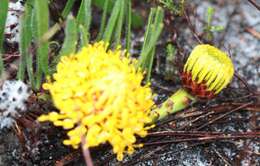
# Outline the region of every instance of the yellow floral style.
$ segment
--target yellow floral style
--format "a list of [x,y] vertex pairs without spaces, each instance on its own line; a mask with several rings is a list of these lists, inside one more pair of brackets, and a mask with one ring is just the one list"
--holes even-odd
[[81,50],[79,53],[62,57],[60,62],[57,66],[57,71],[53,76],[53,80],[44,84],[43,88],[50,91],[55,106],[58,108],[59,112],[52,112],[47,115],[43,115],[39,117],[38,121],[52,121],[57,126],[61,126],[68,131],[68,139],[64,140],[64,145],[71,145],[77,149],[84,138],[88,147],[93,147],[109,141],[113,148],[113,152],[117,154],[117,159],[122,160],[124,153],[132,154],[134,150],[136,140],[136,136],[145,137],[148,129],[145,124],[150,123],[152,119],[148,116],[153,104],[151,90],[148,85],[141,86],[143,78],[143,73],[135,68],[136,62],[132,61],[126,57],[126,52],[119,49],[113,50],[107,50],[107,45],[103,42],[99,42],[92,45],[91,44]]

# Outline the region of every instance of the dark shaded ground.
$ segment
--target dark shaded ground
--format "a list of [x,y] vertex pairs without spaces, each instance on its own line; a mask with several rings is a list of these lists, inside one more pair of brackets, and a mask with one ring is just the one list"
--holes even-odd
[[[136,165],[140,166],[159,165],[201,166],[214,165],[238,165],[249,166],[260,165],[260,131],[259,122],[260,102],[259,97],[260,81],[259,77],[260,51],[260,42],[259,38],[260,26],[260,13],[256,8],[246,1],[238,0],[230,2],[220,0],[212,2],[198,0],[188,2],[187,11],[191,26],[185,16],[179,17],[166,12],[164,31],[158,45],[155,64],[153,73],[152,86],[155,92],[159,94],[155,99],[159,104],[164,100],[181,85],[177,74],[190,50],[199,42],[194,36],[198,36],[199,40],[206,42],[202,31],[207,7],[211,6],[216,9],[213,24],[225,26],[225,30],[214,34],[214,40],[210,41],[224,50],[232,52],[232,58],[239,76],[234,79],[231,85],[216,98],[210,101],[201,101],[182,112],[173,115],[158,124],[145,139],[138,140],[145,144],[144,148],[138,150],[131,156],[126,156],[122,162],[117,162],[109,145],[105,145],[91,149],[91,152],[95,165]],[[12,130],[0,132],[0,165],[8,166],[19,165],[85,165],[80,150],[73,150],[62,145],[62,139],[66,136],[63,130],[48,124],[37,124],[32,121],[25,123],[25,119],[18,119],[22,124],[26,140],[18,139]],[[167,43],[173,43],[178,51],[176,56],[175,75],[169,80],[165,80],[165,47]],[[29,105],[30,113],[26,116],[35,119],[40,112],[54,109],[50,103],[38,100]],[[134,31],[132,53],[137,54],[142,41],[143,29],[139,29]],[[136,9],[142,10],[143,15],[147,15],[149,7],[146,3],[135,2]]]

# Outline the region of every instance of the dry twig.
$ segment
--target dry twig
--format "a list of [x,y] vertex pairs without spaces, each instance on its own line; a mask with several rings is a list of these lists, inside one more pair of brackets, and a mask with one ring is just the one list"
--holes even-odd
[[257,3],[255,0],[248,0],[254,7],[260,11],[260,5],[258,4]]

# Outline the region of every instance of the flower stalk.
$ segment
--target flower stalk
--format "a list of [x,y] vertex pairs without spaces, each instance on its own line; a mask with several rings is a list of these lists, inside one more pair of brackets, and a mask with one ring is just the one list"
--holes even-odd
[[94,166],[91,156],[89,149],[87,145],[86,138],[85,140],[83,135],[81,138],[81,147],[83,154],[86,166]]
[[184,109],[189,105],[194,103],[198,100],[195,97],[188,93],[185,89],[182,88],[178,90],[174,94],[163,103],[154,109],[151,113],[151,117],[153,120],[153,122],[157,122],[155,121],[160,120],[166,117],[170,114],[172,114]]

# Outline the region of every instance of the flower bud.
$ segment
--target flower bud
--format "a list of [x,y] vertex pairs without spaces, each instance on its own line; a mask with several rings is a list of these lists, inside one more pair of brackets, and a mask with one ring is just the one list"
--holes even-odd
[[191,53],[185,65],[181,76],[182,78],[183,86],[192,94],[197,97],[202,98],[208,98],[208,99],[212,98],[228,85],[229,82],[231,81],[234,74],[234,69],[233,64],[231,60],[226,53],[213,46],[205,44],[203,44],[195,47]]

